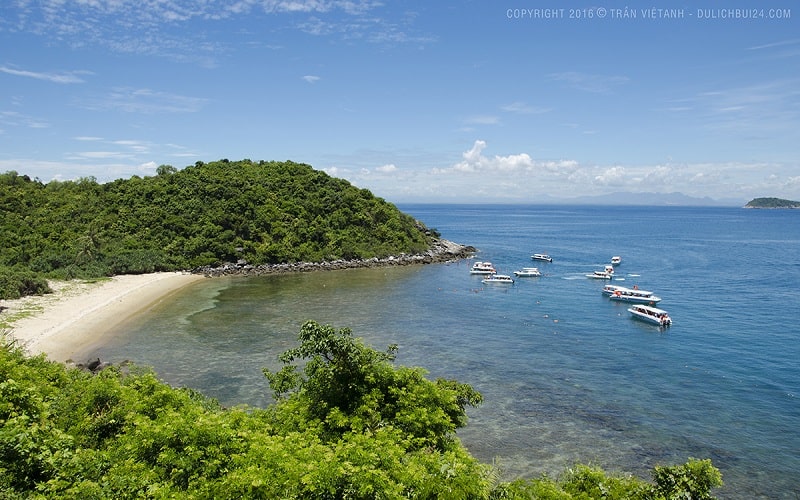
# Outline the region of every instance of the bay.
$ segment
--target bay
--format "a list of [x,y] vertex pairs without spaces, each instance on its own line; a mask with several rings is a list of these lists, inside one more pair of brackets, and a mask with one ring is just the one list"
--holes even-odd
[[[425,367],[432,377],[446,377],[471,384],[485,396],[484,405],[469,411],[470,422],[458,435],[475,456],[500,468],[505,479],[558,474],[578,461],[647,477],[653,465],[682,463],[690,457],[710,458],[722,472],[725,486],[716,492],[720,498],[795,498],[800,488],[800,362],[797,284],[800,280],[800,212],[783,210],[748,210],[737,208],[478,205],[400,205],[401,209],[441,232],[442,237],[480,249],[474,259],[435,265],[205,280],[153,308],[115,332],[106,345],[88,354],[117,362],[127,359],[153,367],[167,383],[196,388],[226,405],[268,406],[272,398],[261,368],[278,369],[277,355],[294,345],[302,322],[312,320],[348,328],[378,350],[398,343],[398,364]],[[665,331],[631,319],[626,305],[610,301],[600,293],[605,282],[584,277],[608,263],[612,255],[623,256],[614,283],[655,291],[675,323]],[[538,266],[545,276],[518,279],[514,285],[484,285],[467,271],[474,260],[489,260],[506,275],[525,266]],[[550,253],[553,263],[531,262],[531,253]]]

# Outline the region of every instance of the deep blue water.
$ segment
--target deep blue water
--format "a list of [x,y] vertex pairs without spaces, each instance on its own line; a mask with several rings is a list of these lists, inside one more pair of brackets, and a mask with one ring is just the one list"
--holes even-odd
[[[546,276],[520,279],[512,286],[486,286],[468,272],[472,260],[437,265],[248,278],[209,279],[166,300],[116,333],[105,347],[90,354],[114,361],[126,359],[153,366],[168,383],[195,387],[227,404],[268,405],[271,395],[260,368],[278,368],[277,355],[294,345],[301,324],[308,319],[349,328],[377,349],[399,343],[399,364],[426,367],[432,377],[447,377],[471,384],[485,396],[484,405],[470,411],[470,423],[458,434],[474,455],[501,468],[505,478],[556,475],[577,461],[648,477],[653,465],[682,463],[690,457],[709,458],[722,470],[725,486],[716,492],[720,498],[797,498],[800,487],[800,294],[800,211],[728,208],[410,205],[399,207],[441,232],[444,238],[479,248],[476,260],[490,260],[505,274],[525,266],[538,266]],[[622,256],[615,283],[656,291],[675,323],[665,331],[631,319],[626,305],[612,302],[599,293],[606,281],[586,279],[585,274],[603,267],[614,254]],[[553,255],[553,263],[531,262],[533,252]]]

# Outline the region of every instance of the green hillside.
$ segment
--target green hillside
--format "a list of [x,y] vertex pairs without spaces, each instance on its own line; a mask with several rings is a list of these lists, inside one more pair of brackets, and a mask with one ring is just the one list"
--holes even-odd
[[429,231],[396,207],[368,191],[305,165],[292,162],[217,161],[210,163],[200,162],[179,170],[169,165],[160,166],[157,176],[125,179],[100,184],[92,178],[44,183],[13,171],[0,175],[0,261],[1,281],[22,275],[26,280],[24,295],[40,288],[37,278],[97,277],[119,274],[188,269],[244,260],[252,264],[362,259],[426,251],[432,243]]
[[756,198],[752,200],[745,205],[745,208],[800,208],[800,202],[772,197],[764,197],[760,198]]

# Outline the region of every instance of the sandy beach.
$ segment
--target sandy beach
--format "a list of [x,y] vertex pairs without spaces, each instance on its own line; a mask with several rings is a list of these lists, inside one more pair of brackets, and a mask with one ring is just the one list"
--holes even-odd
[[51,282],[52,294],[25,297],[14,300],[0,300],[0,321],[7,325],[3,328],[31,354],[45,353],[50,360],[83,362],[82,358],[73,360],[73,355],[86,350],[88,346],[102,342],[103,335],[137,314],[166,298],[180,289],[198,280],[205,279],[200,275],[177,272],[163,272],[141,275],[122,275],[100,281],[88,282],[79,280],[64,282]]

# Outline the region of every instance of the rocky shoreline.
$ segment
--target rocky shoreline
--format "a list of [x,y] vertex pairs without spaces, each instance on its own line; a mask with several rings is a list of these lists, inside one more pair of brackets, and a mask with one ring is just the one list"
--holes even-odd
[[474,247],[463,245],[442,239],[436,239],[428,251],[420,254],[403,254],[381,258],[360,259],[348,260],[341,259],[332,261],[283,263],[277,264],[249,265],[245,260],[216,267],[204,266],[191,270],[192,274],[201,274],[207,277],[230,276],[251,276],[329,270],[336,270],[360,268],[369,268],[450,262],[470,257],[477,251]]

